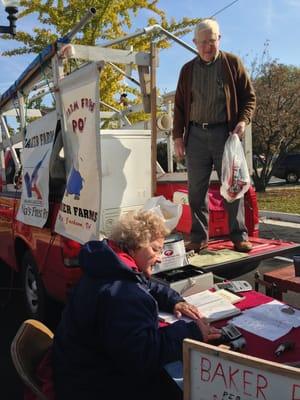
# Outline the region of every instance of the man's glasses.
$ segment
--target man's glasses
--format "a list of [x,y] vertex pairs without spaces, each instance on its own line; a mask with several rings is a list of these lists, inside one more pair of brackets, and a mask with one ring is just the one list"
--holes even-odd
[[211,39],[209,40],[197,41],[197,44],[203,47],[206,46],[215,46],[219,40],[220,39]]

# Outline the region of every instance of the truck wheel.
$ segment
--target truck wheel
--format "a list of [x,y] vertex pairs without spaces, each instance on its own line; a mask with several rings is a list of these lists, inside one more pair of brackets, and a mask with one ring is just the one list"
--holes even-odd
[[286,176],[286,182],[292,184],[297,182],[298,181],[298,177],[296,173],[294,172],[289,172]]
[[40,276],[35,262],[30,252],[26,252],[23,258],[22,263],[22,277],[25,299],[26,309],[28,314],[30,318],[37,319],[43,321],[45,318],[45,309],[46,295],[43,283]]

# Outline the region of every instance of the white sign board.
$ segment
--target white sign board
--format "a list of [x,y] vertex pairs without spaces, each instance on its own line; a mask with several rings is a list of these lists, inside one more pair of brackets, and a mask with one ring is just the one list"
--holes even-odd
[[300,400],[300,369],[295,368],[238,353],[218,347],[187,339],[184,342],[184,400]]
[[63,136],[64,146],[66,150],[65,154],[70,154],[71,165],[67,163],[67,179],[66,188],[56,222],[55,231],[64,236],[82,243],[98,238],[99,226],[100,194],[100,180],[101,162],[100,158],[99,111],[99,70],[97,64],[93,63],[77,71],[63,79],[59,85],[63,111],[64,123]]
[[22,192],[20,204],[17,215],[17,220],[27,224],[39,227],[43,227],[47,220],[49,209],[48,201],[49,191],[49,167],[50,157],[53,145],[57,120],[56,120],[56,112],[52,112],[29,124],[26,129],[26,136],[21,156],[22,160]]

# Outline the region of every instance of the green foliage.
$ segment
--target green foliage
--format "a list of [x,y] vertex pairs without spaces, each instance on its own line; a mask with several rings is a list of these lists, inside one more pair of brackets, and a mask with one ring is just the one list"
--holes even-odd
[[300,128],[299,124],[300,116],[300,68],[280,64],[275,60],[268,60],[256,66],[255,67],[256,76],[254,79],[254,85],[257,97],[257,107],[252,126],[253,142],[253,153],[255,157],[259,162],[254,164],[254,174],[253,176],[256,189],[264,191],[271,177],[276,164],[275,163],[280,161],[286,152],[291,152],[300,146]]
[[264,210],[282,212],[300,214],[300,188],[287,189],[285,188],[280,190],[278,189],[267,190],[266,192],[262,193],[258,193],[258,204],[260,210]]
[[[200,19],[192,19],[184,18],[179,21],[172,20],[168,21],[164,11],[158,7],[158,0],[72,0],[68,1],[60,0],[29,0],[21,1],[22,10],[18,18],[24,18],[29,15],[36,14],[40,26],[34,27],[32,33],[18,31],[14,39],[21,43],[21,46],[4,52],[3,55],[10,56],[29,53],[39,53],[46,45],[67,34],[82,17],[90,7],[94,7],[97,11],[95,15],[73,42],[78,44],[93,45],[127,35],[131,28],[135,17],[144,11],[149,14],[148,25],[159,24],[174,34],[180,36],[189,32]],[[108,65],[103,72],[101,79],[100,95],[102,100],[115,107],[119,107],[118,100],[119,94],[125,91],[137,95],[137,91],[124,85],[122,75]],[[130,40],[116,47],[123,48],[133,45],[135,51],[150,51],[150,38],[144,35]],[[165,48],[171,46],[165,37],[155,38],[158,48]],[[139,96],[132,102],[140,102]],[[142,117],[142,115],[130,117],[134,119]],[[11,40],[8,34],[4,39]]]

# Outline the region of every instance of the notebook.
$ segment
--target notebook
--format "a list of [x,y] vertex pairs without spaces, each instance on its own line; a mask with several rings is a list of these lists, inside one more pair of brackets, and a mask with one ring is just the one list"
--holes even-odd
[[[186,301],[196,306],[199,310],[203,316],[207,318],[209,322],[212,322],[231,317],[237,315],[241,313],[240,309],[235,306],[227,299],[217,294],[219,292],[213,292],[206,290],[183,298],[186,300]],[[178,320],[173,314],[159,311],[159,317],[160,321],[169,323],[173,323]],[[183,316],[181,320],[191,321],[191,319]]]
[[218,295],[218,292],[213,292],[207,290],[185,297],[186,301],[194,305],[198,308],[202,315],[206,317],[210,323],[211,322],[237,315],[241,313],[240,309],[233,305],[229,300],[222,296]]
[[245,296],[241,296],[243,295],[233,293],[225,289],[220,289],[215,292],[218,296],[220,296],[229,301],[231,302],[229,303],[235,304],[245,299]]

